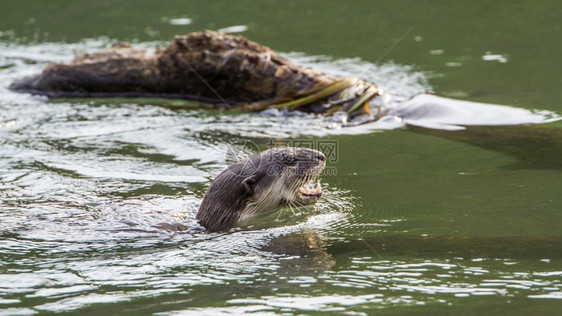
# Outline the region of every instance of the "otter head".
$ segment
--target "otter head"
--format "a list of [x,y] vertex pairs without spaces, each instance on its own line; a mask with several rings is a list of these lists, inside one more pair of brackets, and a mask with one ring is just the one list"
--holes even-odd
[[270,149],[245,159],[230,166],[218,175],[206,193],[196,217],[200,224],[210,231],[222,231],[227,230],[242,221],[257,215],[265,215],[284,207],[309,205],[315,203],[323,194],[319,183],[313,184],[325,165],[325,156],[319,151],[304,148],[284,147]]

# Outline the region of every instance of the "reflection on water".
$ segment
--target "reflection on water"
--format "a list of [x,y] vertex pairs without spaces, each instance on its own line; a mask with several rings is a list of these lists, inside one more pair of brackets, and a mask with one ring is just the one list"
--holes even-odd
[[[422,238],[397,234],[390,238],[373,236],[398,230],[409,220],[407,212],[387,213],[343,187],[330,183],[339,178],[344,184],[352,175],[344,173],[322,179],[326,197],[315,208],[274,214],[251,226],[219,234],[205,234],[195,230],[194,217],[205,189],[226,164],[228,144],[251,140],[265,148],[267,139],[297,136],[320,136],[364,133],[368,130],[327,131],[322,117],[271,117],[206,110],[187,103],[180,107],[159,100],[50,100],[8,92],[5,87],[16,78],[38,72],[49,62],[69,61],[76,51],[93,50],[109,45],[106,40],[87,40],[76,44],[55,44],[23,45],[2,43],[0,51],[0,253],[0,315],[30,314],[41,311],[58,312],[104,305],[111,312],[121,311],[168,314],[261,312],[265,313],[302,312],[316,310],[365,312],[364,308],[434,304],[469,304],[477,295],[510,298],[559,299],[561,294],[559,255],[554,255],[561,245],[557,238],[486,239]],[[334,60],[291,53],[290,58],[340,75],[360,73],[372,67],[370,75],[387,90],[398,90],[408,96],[429,89],[423,73],[392,63],[377,66],[357,60]],[[170,232],[156,228],[161,223],[176,223],[188,226],[186,233]]]
[[483,126],[473,127],[463,130],[452,132],[446,132],[434,129],[414,128],[416,132],[467,143],[491,150],[498,151],[517,158],[516,162],[505,167],[507,168],[520,169],[551,169],[558,170],[562,169],[562,163],[560,159],[562,155],[562,130],[539,125],[525,125],[523,126]]

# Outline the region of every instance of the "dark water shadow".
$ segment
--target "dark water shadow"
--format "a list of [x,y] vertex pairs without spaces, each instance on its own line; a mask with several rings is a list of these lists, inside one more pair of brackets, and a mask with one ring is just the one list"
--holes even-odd
[[[336,243],[328,247],[328,252],[335,256],[339,254],[362,253],[372,247],[383,257],[390,256],[405,256],[423,258],[449,258],[453,257],[474,258],[503,258],[532,259],[541,258],[558,259],[562,258],[562,238],[555,236],[533,237],[515,236],[497,237],[441,236],[390,235],[381,235],[360,240],[351,241],[344,243]],[[370,247],[366,248],[366,242]]]
[[545,169],[562,170],[562,129],[547,125],[511,125],[509,126],[471,126],[463,130],[452,131],[422,128],[423,127],[409,126],[409,130],[415,132],[461,142],[502,153],[516,158],[518,162],[502,167],[508,169]]

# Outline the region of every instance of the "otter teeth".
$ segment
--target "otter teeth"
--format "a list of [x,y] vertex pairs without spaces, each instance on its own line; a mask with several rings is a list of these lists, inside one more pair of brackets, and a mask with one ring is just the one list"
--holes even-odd
[[315,188],[312,188],[312,182],[309,182],[303,186],[299,188],[299,193],[300,193],[306,196],[311,196],[318,197],[322,195],[322,191],[319,180],[318,180]]

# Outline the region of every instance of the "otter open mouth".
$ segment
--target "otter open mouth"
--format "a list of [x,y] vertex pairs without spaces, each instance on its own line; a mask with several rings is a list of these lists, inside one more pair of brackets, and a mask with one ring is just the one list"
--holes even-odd
[[298,191],[297,196],[301,199],[299,200],[305,201],[308,203],[313,203],[317,201],[322,195],[322,189],[319,181],[314,179],[307,182],[302,186],[298,188]]

